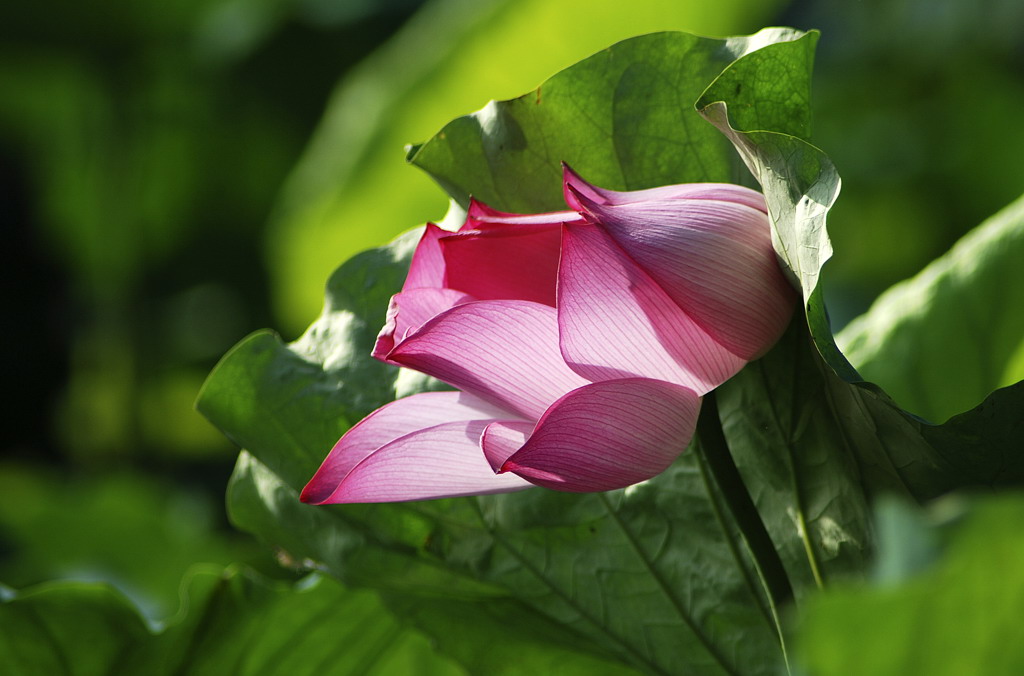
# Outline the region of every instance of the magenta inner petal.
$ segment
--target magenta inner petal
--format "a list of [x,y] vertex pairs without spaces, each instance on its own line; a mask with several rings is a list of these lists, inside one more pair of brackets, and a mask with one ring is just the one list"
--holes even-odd
[[531,301],[553,306],[555,302],[555,290],[560,243],[560,222],[526,227],[503,227],[485,231],[469,231],[447,236],[439,240],[446,265],[445,286],[462,291],[482,300],[510,299]]
[[443,283],[445,270],[439,239],[449,233],[433,223],[427,223],[423,234],[414,252],[407,277],[403,287],[403,291],[418,288],[442,287]]

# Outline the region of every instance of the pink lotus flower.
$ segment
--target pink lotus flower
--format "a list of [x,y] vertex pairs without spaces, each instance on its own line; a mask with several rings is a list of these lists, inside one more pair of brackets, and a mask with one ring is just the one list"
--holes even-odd
[[464,226],[454,234],[429,223],[415,252],[404,289],[393,297],[373,354],[377,359],[432,375],[459,390],[412,395],[378,409],[342,436],[302,493],[304,503],[401,501],[514,491],[536,485],[567,491],[600,491],[623,487],[660,474],[686,448],[693,434],[702,395],[721,384],[775,343],[789,322],[796,296],[777,264],[762,195],[748,189],[728,184],[690,184],[619,193],[593,187],[566,167],[563,192],[571,211],[534,215],[506,214],[472,202]]

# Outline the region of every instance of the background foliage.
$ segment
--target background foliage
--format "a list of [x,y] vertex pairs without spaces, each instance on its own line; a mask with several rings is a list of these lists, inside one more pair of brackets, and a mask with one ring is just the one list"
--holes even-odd
[[[1024,149],[1020,37],[1024,16],[1015,2],[943,3],[936,12],[912,0],[863,2],[840,8],[818,3],[635,4],[625,19],[609,3],[537,2],[328,3],[318,0],[109,5],[102,14],[53,0],[0,9],[0,143],[10,238],[1,255],[7,313],[4,412],[9,426],[0,473],[0,580],[17,590],[52,579],[109,581],[153,620],[169,620],[177,610],[179,581],[192,562],[246,562],[273,577],[293,577],[248,538],[227,529],[221,502],[234,451],[190,409],[200,383],[216,358],[247,331],[270,324],[293,336],[315,316],[329,272],[349,255],[443,212],[444,196],[422,175],[402,162],[402,144],[426,139],[451,117],[530,89],[555,71],[629,34],[677,28],[704,34],[741,34],[771,23],[823,29],[814,81],[815,142],[827,151],[843,175],[843,194],[829,220],[837,255],[826,276],[829,308],[837,325],[864,310],[877,293],[942,253],[957,236],[1013,200],[1022,190],[1015,164]],[[367,617],[386,608],[381,631],[407,637],[411,656],[428,644],[418,628],[388,628],[391,617],[419,617],[420,628],[468,612],[464,603],[402,609],[399,595],[365,600]],[[74,584],[65,593],[92,598],[83,612],[99,612],[128,640],[149,644],[148,631],[121,596]],[[237,594],[266,609],[293,581],[266,582],[233,572],[214,585],[217,574],[194,574],[195,599],[213,588],[272,590]],[[1019,379],[1020,350],[1012,347],[1013,325],[1008,325],[1004,383]],[[576,654],[578,637],[553,633],[551,650]],[[923,403],[916,411],[937,419],[964,406]],[[471,655],[452,663],[438,657],[440,673],[459,673]],[[158,642],[186,640],[180,627]],[[53,591],[38,589],[31,608]],[[857,326],[842,337],[856,345]],[[885,386],[889,368],[873,376]]]

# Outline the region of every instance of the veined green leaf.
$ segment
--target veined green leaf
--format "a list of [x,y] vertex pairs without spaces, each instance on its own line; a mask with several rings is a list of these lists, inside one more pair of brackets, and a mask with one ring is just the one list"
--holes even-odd
[[428,172],[455,199],[464,205],[470,194],[498,209],[526,213],[565,209],[561,185],[561,162],[567,162],[591,183],[612,189],[634,190],[672,183],[709,181],[742,182],[745,174],[728,142],[693,111],[692,104],[710,82],[739,57],[776,42],[790,42],[803,34],[787,29],[767,29],[753,36],[723,40],[702,38],[682,33],[659,33],[620,42],[553,76],[534,91],[516,99],[490,103],[481,111],[454,120],[412,154],[410,161]]

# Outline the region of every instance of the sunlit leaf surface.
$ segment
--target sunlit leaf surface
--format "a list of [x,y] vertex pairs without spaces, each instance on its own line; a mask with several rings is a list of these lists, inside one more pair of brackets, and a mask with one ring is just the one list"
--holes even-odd
[[1024,311],[1024,248],[1024,199],[1019,200],[991,218],[915,277],[896,286],[879,298],[867,314],[852,322],[836,339],[863,376],[885,387],[894,398],[911,411],[937,422],[979,404],[992,390],[1024,380]]

